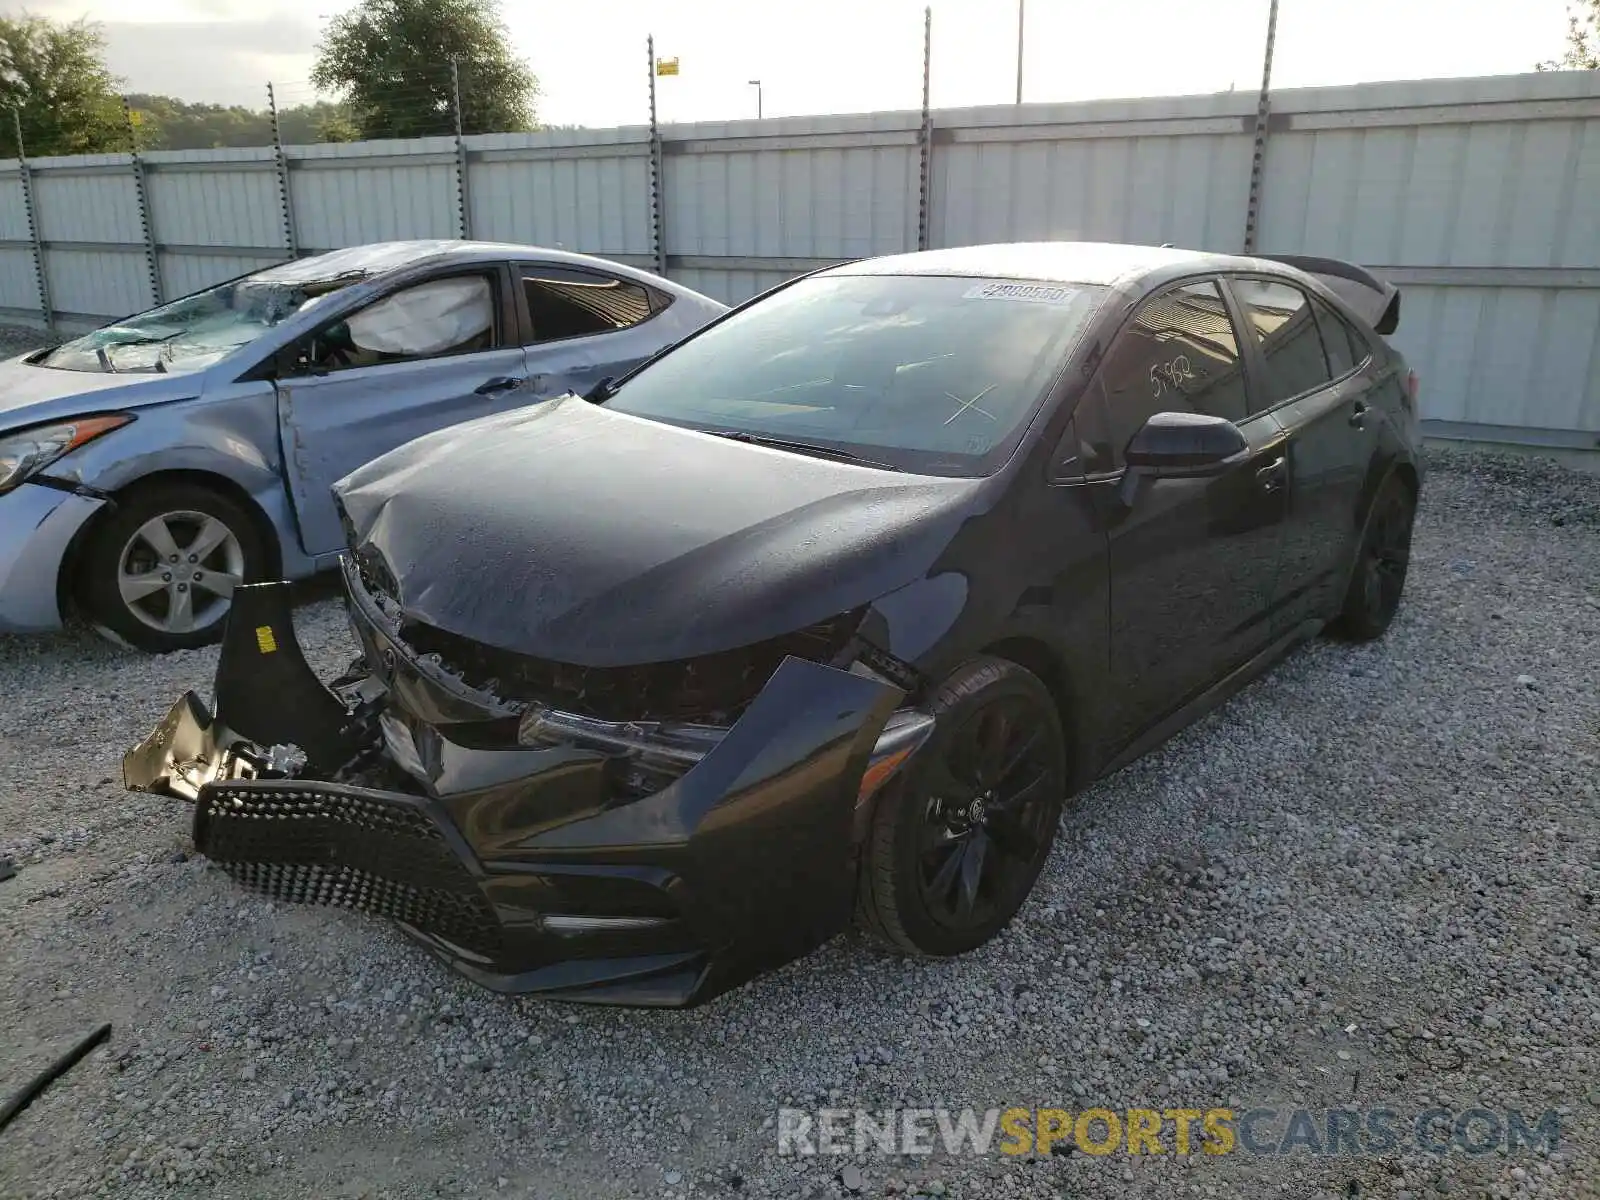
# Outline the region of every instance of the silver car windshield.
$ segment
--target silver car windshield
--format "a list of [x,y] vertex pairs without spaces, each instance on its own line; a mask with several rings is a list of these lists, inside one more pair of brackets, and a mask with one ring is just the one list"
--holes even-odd
[[319,281],[271,279],[248,275],[144,312],[63,344],[36,362],[42,367],[97,372],[174,373],[201,370],[260,337],[285,320],[337,290],[366,278],[359,272]]
[[731,436],[792,442],[918,473],[967,477],[991,473],[1009,457],[1107,291],[1090,285],[942,276],[828,275],[802,281],[737,313],[678,347],[625,382],[606,405],[610,409]]

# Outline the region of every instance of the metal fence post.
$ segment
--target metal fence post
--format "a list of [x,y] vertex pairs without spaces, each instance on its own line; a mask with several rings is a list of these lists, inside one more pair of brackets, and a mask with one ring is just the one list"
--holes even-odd
[[282,229],[285,247],[291,259],[299,257],[297,233],[294,217],[287,156],[283,146],[279,113],[276,103],[274,85],[270,80],[267,84],[267,92],[271,122],[274,160],[280,200]]
[[55,331],[55,315],[50,296],[44,253],[32,184],[32,173],[27,161],[23,139],[20,109],[13,109],[13,116],[19,173],[36,277],[36,289],[47,330],[53,335]]
[[1025,0],[1018,0],[1017,13],[1017,57],[1015,103],[1019,105],[1023,102],[1023,76],[1024,54],[1025,14]]
[[923,62],[921,120],[918,137],[920,157],[919,174],[918,250],[927,250],[930,244],[930,207],[932,140],[932,123],[930,107],[931,37],[931,6],[924,9]]
[[468,186],[468,162],[463,133],[464,128],[461,95],[459,60],[453,56],[450,62],[451,70],[456,160],[457,194],[459,235],[463,239],[470,239],[472,226]]
[[1270,101],[1270,82],[1279,0],[1270,0],[1269,16],[1264,58],[1263,75],[1256,117],[1243,249],[1246,254],[1254,253],[1256,249],[1264,171],[1264,155],[1268,133]]
[[655,264],[656,273],[665,277],[667,268],[664,235],[663,189],[664,181],[662,144],[657,117],[656,76],[657,65],[654,51],[653,34],[647,37],[647,54],[649,61],[649,131],[651,232],[651,251]]
[[129,147],[130,161],[136,192],[136,200],[145,248],[148,275],[153,304],[161,304],[165,298],[148,197],[144,165],[139,152],[132,110],[125,96],[122,102]]

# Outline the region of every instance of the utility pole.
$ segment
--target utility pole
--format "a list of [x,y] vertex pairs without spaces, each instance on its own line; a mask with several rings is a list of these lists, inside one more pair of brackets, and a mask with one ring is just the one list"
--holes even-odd
[[762,119],[763,113],[763,105],[762,82],[760,79],[753,79],[748,81],[749,85],[755,87],[757,91],[757,116],[758,120]]

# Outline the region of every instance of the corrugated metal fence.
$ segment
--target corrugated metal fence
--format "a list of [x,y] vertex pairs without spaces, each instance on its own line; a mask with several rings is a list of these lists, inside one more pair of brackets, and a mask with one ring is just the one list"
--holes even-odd
[[[661,188],[652,192],[649,130],[641,127],[285,148],[180,151],[0,163],[0,319],[89,326],[296,254],[391,238],[464,236],[566,247],[649,267],[729,302],[828,262],[916,249],[925,205],[929,247],[1050,237],[1145,242],[1236,252],[1242,248],[1254,136],[1255,96],[1225,95],[935,111],[925,147],[919,112],[663,127]],[[1600,446],[1600,71],[1277,91],[1271,95],[1258,243],[1263,252],[1326,254],[1364,263],[1405,289],[1404,318],[1397,340],[1424,377],[1424,413],[1433,434],[1587,450]]]

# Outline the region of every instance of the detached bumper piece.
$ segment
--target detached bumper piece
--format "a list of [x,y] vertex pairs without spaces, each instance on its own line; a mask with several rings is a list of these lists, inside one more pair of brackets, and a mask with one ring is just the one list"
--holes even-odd
[[[847,925],[854,903],[856,841],[868,798],[921,744],[933,721],[899,705],[904,693],[881,679],[790,657],[731,726],[673,742],[655,721],[620,728],[557,713],[513,709],[405,645],[388,614],[352,596],[351,617],[363,645],[365,670],[328,686],[316,680],[294,640],[285,584],[237,588],[218,673],[216,714],[189,692],[123,764],[128,787],[194,799],[196,847],[242,885],[276,900],[336,906],[391,919],[462,974],[491,989],[589,1002],[660,1006],[694,1005],[815,947]],[[667,761],[680,757],[680,774],[652,767],[653,790],[640,790],[640,765]]]
[[501,945],[499,921],[456,847],[419,801],[405,796],[288,781],[214,783],[203,788],[195,814],[194,833],[197,848],[243,886],[279,901],[337,906],[384,917],[434,934],[478,955],[493,959]]

